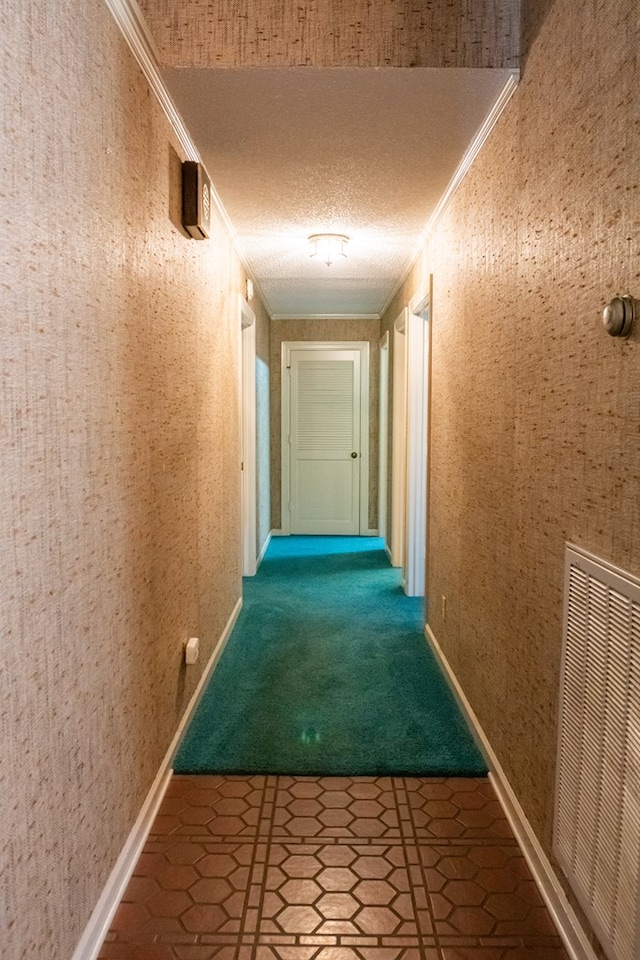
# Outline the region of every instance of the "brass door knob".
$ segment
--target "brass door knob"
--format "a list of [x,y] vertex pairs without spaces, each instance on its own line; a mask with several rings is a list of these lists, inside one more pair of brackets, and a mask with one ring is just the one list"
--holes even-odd
[[354,459],[358,457],[358,453],[354,451],[351,454],[351,458]]

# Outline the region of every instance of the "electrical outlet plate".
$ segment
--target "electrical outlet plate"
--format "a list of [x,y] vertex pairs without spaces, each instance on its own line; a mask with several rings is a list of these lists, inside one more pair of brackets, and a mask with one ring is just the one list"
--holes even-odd
[[199,653],[199,638],[193,637],[186,642],[184,650],[185,659],[185,663],[189,665],[195,664],[197,661]]

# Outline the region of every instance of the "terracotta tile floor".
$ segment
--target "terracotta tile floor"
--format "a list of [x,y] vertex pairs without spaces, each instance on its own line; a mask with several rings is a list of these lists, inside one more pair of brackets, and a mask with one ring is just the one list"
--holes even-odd
[[334,778],[175,776],[99,957],[103,960],[421,960],[567,960],[566,954],[487,779]]

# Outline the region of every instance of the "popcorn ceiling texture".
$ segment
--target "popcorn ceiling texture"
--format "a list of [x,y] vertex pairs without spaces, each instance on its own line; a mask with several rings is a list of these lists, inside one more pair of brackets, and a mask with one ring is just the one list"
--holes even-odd
[[[431,453],[428,574],[429,620],[545,849],[550,852],[556,745],[556,718],[562,634],[561,614],[565,541],[571,541],[640,576],[640,330],[625,342],[607,337],[600,324],[601,307],[614,295],[630,292],[640,298],[640,131],[637,4],[632,0],[576,4],[571,0],[556,0],[543,17],[533,17],[524,77],[514,97],[382,323],[387,329],[429,272],[433,274]],[[441,619],[441,596],[446,596],[446,623]]]
[[377,527],[379,399],[379,354],[380,320],[347,320],[321,319],[317,320],[274,320],[271,325],[271,358],[270,362],[271,380],[270,400],[271,404],[271,517],[273,530],[280,529],[282,524],[281,501],[281,344],[288,341],[369,341],[369,386],[370,394],[369,417],[369,523],[371,530]]
[[385,67],[517,67],[519,51],[519,0],[487,0],[481,4],[466,0],[437,0],[427,3],[416,3],[411,0],[337,0],[312,0],[303,4],[277,3],[272,0],[219,0],[214,4],[207,0],[142,0],[140,4],[153,35],[164,67],[346,66]]
[[[227,235],[217,223],[209,243],[188,240],[180,227],[180,157],[168,126],[102,0],[24,3],[19,12],[2,0],[0,206],[5,239],[0,277],[2,295],[0,537],[2,707],[0,713],[1,950],[3,960],[69,960],[144,800],[202,670],[240,595],[238,395],[235,371],[239,334],[237,298],[245,277]],[[188,671],[181,665],[183,640],[197,634],[202,644],[200,664]],[[259,337],[264,349],[266,316],[260,312]]]
[[[427,219],[435,209],[465,151],[508,80],[508,71],[471,69],[274,68],[174,69],[162,73],[214,180],[273,315],[291,318],[305,316],[378,315],[418,246]],[[328,268],[309,256],[308,234],[327,229],[346,233],[351,237],[346,258]]]

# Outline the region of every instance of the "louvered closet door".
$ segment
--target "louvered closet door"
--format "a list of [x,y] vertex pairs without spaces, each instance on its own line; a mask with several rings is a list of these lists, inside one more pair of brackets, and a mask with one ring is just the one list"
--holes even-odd
[[344,535],[359,534],[360,444],[360,352],[352,350],[293,351],[291,355],[290,425],[291,429],[291,532],[301,534],[325,534]]

